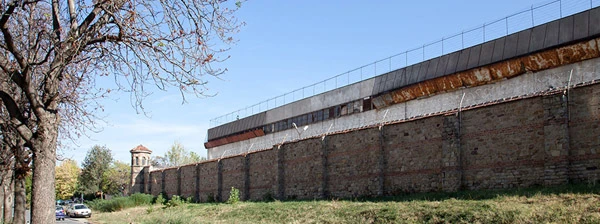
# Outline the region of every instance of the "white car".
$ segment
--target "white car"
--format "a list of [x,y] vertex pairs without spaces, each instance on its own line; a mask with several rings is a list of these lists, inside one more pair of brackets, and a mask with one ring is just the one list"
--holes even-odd
[[91,217],[92,213],[91,211],[86,205],[82,204],[73,204],[68,207],[67,212],[66,212],[69,217]]

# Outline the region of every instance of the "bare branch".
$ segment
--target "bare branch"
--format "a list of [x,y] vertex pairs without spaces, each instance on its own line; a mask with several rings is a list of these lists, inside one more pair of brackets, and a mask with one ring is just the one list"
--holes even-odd
[[78,32],[77,31],[78,24],[77,21],[77,15],[75,11],[75,0],[68,0],[69,9],[70,21],[71,25],[70,27],[72,32],[76,32],[72,35],[79,36]]

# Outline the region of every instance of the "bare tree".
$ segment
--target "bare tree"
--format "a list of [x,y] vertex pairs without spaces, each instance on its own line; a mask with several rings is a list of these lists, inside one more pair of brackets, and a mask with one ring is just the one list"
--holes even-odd
[[[118,90],[131,92],[132,104],[138,109],[143,109],[142,100],[150,93],[149,86],[163,90],[177,88],[185,101],[185,95],[206,96],[206,75],[217,76],[226,70],[213,67],[214,63],[227,59],[223,54],[233,40],[230,35],[238,31],[240,24],[233,15],[241,3],[230,3],[223,0],[96,0],[92,1],[74,0],[61,1],[19,0],[8,0],[0,2],[0,99],[9,116],[3,122],[16,130],[32,153],[33,167],[31,223],[53,223],[55,161],[59,135],[78,135],[80,130],[64,130],[60,127],[82,127],[93,119],[88,117],[99,109],[94,100],[114,90],[95,85],[100,79],[107,76],[114,79]],[[15,98],[24,96],[24,103]]]
[[[25,221],[26,196],[25,191],[25,179],[30,167],[30,154],[26,147],[24,147],[24,142],[16,132],[12,131],[5,125],[0,125],[0,144],[2,148],[0,151],[2,162],[0,165],[0,169],[2,174],[2,180],[0,181],[0,185],[3,189],[4,203],[4,223],[24,223]],[[13,217],[13,207],[14,209],[14,220]]]

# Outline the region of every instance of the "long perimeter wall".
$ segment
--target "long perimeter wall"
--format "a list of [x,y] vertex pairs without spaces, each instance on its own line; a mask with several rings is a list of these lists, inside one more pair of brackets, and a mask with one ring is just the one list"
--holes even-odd
[[[259,200],[271,198],[288,199],[304,199],[390,195],[407,192],[452,191],[463,189],[492,189],[562,184],[572,182],[597,182],[600,174],[600,85],[596,79],[567,89],[558,88],[469,107],[387,124],[383,126],[372,126],[326,136],[325,138],[311,138],[278,145],[270,149],[237,156],[174,168],[152,171],[144,168],[143,191],[156,195],[163,192],[170,196],[194,197],[197,201],[226,200],[232,187],[239,189],[243,200]],[[598,77],[596,59],[584,63],[594,62],[590,73]]]

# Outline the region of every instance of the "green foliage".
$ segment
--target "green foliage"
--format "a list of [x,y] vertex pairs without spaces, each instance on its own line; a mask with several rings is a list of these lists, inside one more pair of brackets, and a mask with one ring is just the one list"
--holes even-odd
[[207,195],[207,201],[205,202],[210,203],[215,203],[216,201],[214,194],[210,193]]
[[82,172],[78,182],[80,183],[78,191],[85,193],[92,193],[101,190],[103,185],[105,181],[104,177],[105,172],[109,169],[113,159],[112,155],[111,150],[103,146],[94,145],[88,152],[86,156],[82,165]]
[[479,191],[444,193],[419,193],[410,195],[380,198],[361,201],[345,200],[317,200],[276,202],[245,202],[242,206],[231,204],[213,204],[209,203],[189,204],[171,209],[165,209],[158,212],[134,212],[126,211],[108,214],[98,214],[95,221],[99,223],[112,223],[116,220],[129,220],[134,223],[600,223],[600,187],[571,186],[565,187],[532,188],[495,191]]
[[165,203],[165,206],[166,208],[175,207],[182,205],[186,203],[180,196],[176,195],[174,195],[169,201]]
[[74,194],[76,190],[78,185],[78,181],[77,181],[80,171],[76,161],[67,159],[63,161],[59,165],[55,167],[55,193],[56,199],[62,199],[62,200],[70,198]]
[[165,203],[166,201],[165,197],[163,196],[164,194],[162,193],[158,195],[154,200],[154,204],[158,204],[161,205]]
[[108,194],[115,195],[122,195],[129,182],[130,174],[130,170],[131,168],[129,164],[119,161],[114,161],[109,167],[103,174],[102,179],[102,184],[101,188],[103,192]]
[[152,162],[152,166],[162,168],[178,166],[188,164],[200,162],[206,160],[206,158],[200,157],[197,153],[188,151],[183,145],[178,142],[174,142],[170,149],[162,156],[157,156],[153,157]]
[[228,204],[234,204],[239,202],[240,200],[240,191],[237,189],[233,187],[232,186],[228,200],[225,202]]
[[127,197],[116,197],[112,199],[106,200],[98,199],[87,203],[92,210],[96,210],[102,212],[111,212],[120,211],[124,209],[138,206],[143,205],[150,205],[152,201],[153,197],[152,195],[137,193]]
[[134,194],[133,194],[128,197],[127,198],[132,201],[135,205],[142,205],[151,204],[154,198],[153,196],[149,194],[136,193]]
[[154,210],[154,209],[153,205],[150,205],[146,210],[146,214],[149,214],[153,212]]
[[194,198],[190,196],[191,197],[186,198],[186,203],[193,203],[194,202]]

